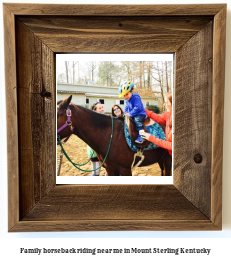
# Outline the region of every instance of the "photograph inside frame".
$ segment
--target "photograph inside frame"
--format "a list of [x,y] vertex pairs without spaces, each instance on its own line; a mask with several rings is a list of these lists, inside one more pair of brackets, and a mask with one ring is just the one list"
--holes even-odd
[[103,184],[123,184],[127,183],[138,184],[173,184],[173,140],[174,127],[173,120],[174,96],[174,54],[71,54],[56,54],[56,90],[57,112],[56,124],[57,128],[56,184]]

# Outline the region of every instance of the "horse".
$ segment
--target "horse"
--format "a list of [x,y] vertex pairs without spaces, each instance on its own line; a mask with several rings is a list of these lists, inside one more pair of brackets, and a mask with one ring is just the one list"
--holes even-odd
[[[110,149],[107,157],[103,165],[107,172],[108,176],[117,176],[118,174],[121,176],[132,176],[131,166],[134,159],[134,155],[136,152],[132,151],[127,144],[124,132],[124,120],[120,118],[108,116],[108,115],[98,113],[83,107],[71,103],[72,95],[57,104],[57,125],[58,135],[61,140],[68,137],[73,134],[77,135],[81,139],[95,151],[100,162],[102,163],[107,153],[112,133],[113,132]],[[171,176],[171,167],[172,159],[167,150],[159,147],[151,150],[144,150],[143,153],[145,157],[139,167],[143,166],[147,166],[158,162],[160,167],[162,176]],[[112,124],[112,119],[113,121],[113,127]]]

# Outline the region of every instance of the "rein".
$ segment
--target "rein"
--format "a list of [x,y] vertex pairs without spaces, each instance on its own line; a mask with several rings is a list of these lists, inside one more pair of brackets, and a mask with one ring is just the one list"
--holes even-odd
[[[61,141],[60,136],[57,136],[57,145],[60,145],[61,149],[61,150],[67,159],[71,162],[74,167],[82,171],[87,172],[91,172],[97,170],[102,167],[102,166],[105,162],[108,156],[110,149],[113,136],[114,123],[113,122],[113,117],[111,117],[112,128],[111,135],[107,152],[104,159],[102,163],[98,168],[91,170],[84,170],[77,166],[82,166],[87,164],[90,160],[90,157],[89,159],[86,163],[80,164],[74,163],[70,158],[66,152],[63,146],[63,143],[65,143],[73,133],[74,127],[72,126],[71,117],[72,114],[71,113],[70,107],[68,105],[67,112],[67,120],[65,124],[57,130],[57,134],[66,127],[69,126],[72,132],[63,142]],[[58,177],[60,172],[61,166],[61,160],[60,162],[59,170],[58,173]],[[61,159],[61,157],[59,158]]]

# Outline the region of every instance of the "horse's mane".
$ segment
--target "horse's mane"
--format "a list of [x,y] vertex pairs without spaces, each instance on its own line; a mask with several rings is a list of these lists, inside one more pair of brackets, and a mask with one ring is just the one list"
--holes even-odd
[[116,119],[124,121],[126,119],[122,116],[118,116],[120,117],[113,117]]
[[[71,105],[78,108],[80,110],[84,113],[87,113],[92,119],[93,124],[100,125],[103,129],[103,127],[107,127],[108,125],[108,123],[109,121],[111,125],[111,116],[104,114],[98,113],[94,111],[87,108],[83,107],[79,105],[76,105],[72,103],[69,105]],[[110,119],[110,121],[107,120]]]

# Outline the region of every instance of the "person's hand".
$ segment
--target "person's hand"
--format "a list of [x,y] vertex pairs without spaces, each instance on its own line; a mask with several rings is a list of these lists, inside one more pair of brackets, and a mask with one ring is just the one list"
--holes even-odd
[[146,132],[143,131],[145,130],[140,130],[139,133],[142,137],[143,138],[147,140],[148,140],[151,134],[150,134]]
[[126,113],[125,116],[130,117],[129,113]]

